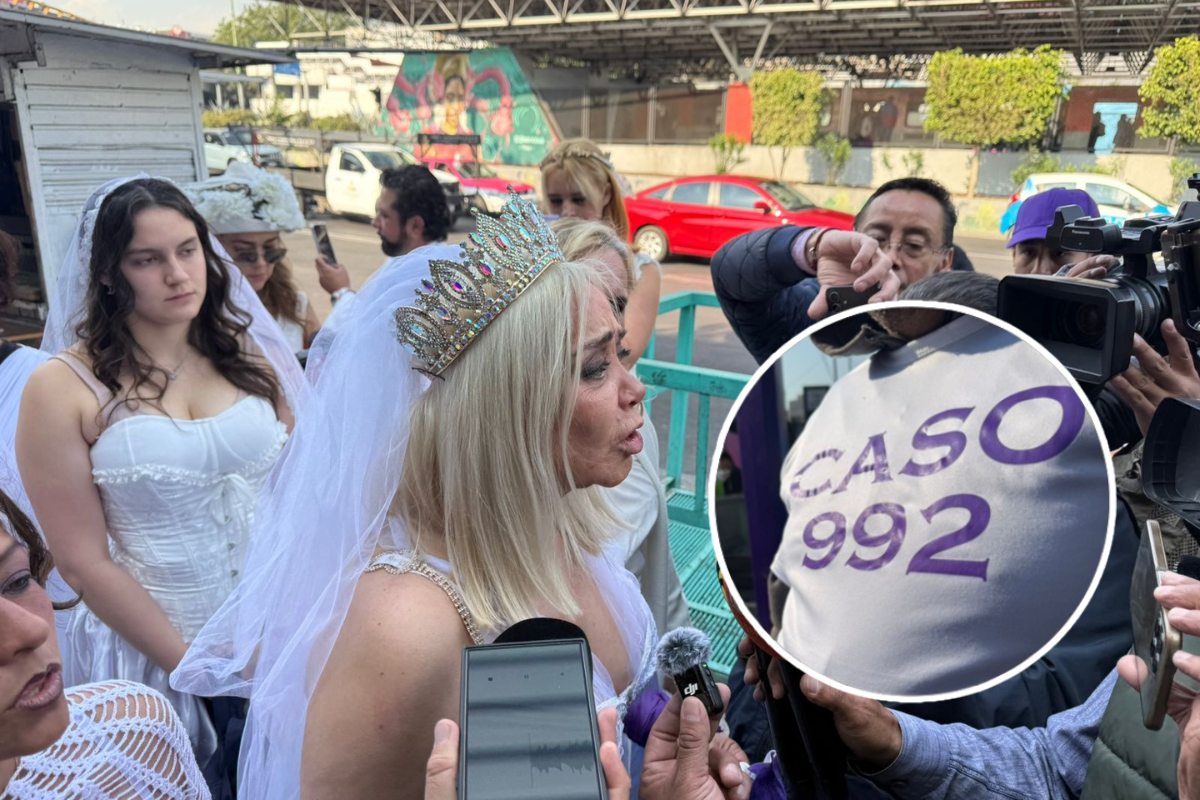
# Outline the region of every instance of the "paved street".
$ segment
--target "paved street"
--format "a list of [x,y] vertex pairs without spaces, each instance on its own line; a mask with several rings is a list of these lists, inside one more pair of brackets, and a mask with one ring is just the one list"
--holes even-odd
[[[756,364],[737,339],[719,309],[699,309],[696,316],[695,365],[748,374],[755,370]],[[317,216],[310,221],[327,223],[336,253],[351,275],[354,287],[359,287],[385,260],[377,236],[369,224],[330,216]],[[328,296],[320,287],[313,264],[315,250],[309,232],[302,231],[284,236],[298,286],[308,294],[322,319],[331,311]],[[673,260],[665,265],[663,295],[684,291],[713,292],[708,261],[703,259]],[[1009,272],[1011,260],[1001,240],[965,236],[958,242],[968,253],[979,271],[999,276]],[[662,360],[674,361],[678,314],[660,317],[657,327],[656,356]],[[652,417],[660,438],[661,459],[664,465],[670,405],[669,401],[652,404]],[[732,404],[729,400],[714,400],[712,404],[709,442],[712,447]],[[692,473],[695,461],[695,433],[691,431],[685,447],[685,473]],[[449,240],[453,243],[461,242],[472,229],[473,223],[469,218],[461,218]],[[696,413],[694,401],[691,415]]]

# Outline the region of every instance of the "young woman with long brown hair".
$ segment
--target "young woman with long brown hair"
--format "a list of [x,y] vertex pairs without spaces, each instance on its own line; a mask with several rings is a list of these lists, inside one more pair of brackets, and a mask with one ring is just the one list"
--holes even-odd
[[66,685],[122,678],[151,686],[166,696],[184,722],[202,766],[215,751],[219,740],[203,700],[171,690],[167,679],[200,628],[237,585],[257,494],[281,449],[293,422],[289,401],[298,389],[298,366],[279,333],[239,273],[220,258],[204,220],[178,188],[165,179],[142,178],[109,183],[90,197],[58,285],[43,346],[58,353],[33,373],[23,395],[16,446],[22,480],[62,576],[84,603],[71,617],[63,666]]

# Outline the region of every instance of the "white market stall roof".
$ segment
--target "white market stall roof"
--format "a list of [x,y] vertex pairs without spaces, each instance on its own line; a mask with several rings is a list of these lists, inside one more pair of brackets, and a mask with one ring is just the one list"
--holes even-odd
[[0,29],[18,26],[26,26],[62,35],[157,47],[188,53],[197,65],[205,70],[259,64],[294,63],[295,58],[283,52],[236,47],[192,38],[180,38],[75,20],[57,18],[29,12],[0,7]]
[[1071,54],[1081,75],[1090,75],[1109,53],[1123,57],[1126,74],[1139,74],[1150,63],[1155,46],[1195,33],[1200,0],[807,0],[803,2],[767,2],[757,0],[287,0],[308,12],[347,12],[370,24],[392,24],[419,32],[451,34],[510,47],[534,59],[569,59],[599,67],[639,62],[679,68],[714,73],[745,70],[781,58],[827,64],[846,57],[916,57],[958,47],[970,53],[986,54],[1050,44]]

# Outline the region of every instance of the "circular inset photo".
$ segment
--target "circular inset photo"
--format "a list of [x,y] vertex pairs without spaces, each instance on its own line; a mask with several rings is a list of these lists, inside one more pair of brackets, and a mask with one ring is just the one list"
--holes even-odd
[[1008,679],[1040,659],[1071,627],[1099,583],[1111,544],[1115,503],[1110,459],[1092,405],[1063,367],[1023,334],[1002,322],[955,305],[904,301],[869,306],[813,328],[766,362],[738,400],[722,434],[710,480],[710,510],[721,568],[741,613],[797,667],[838,688],[885,701],[918,702],[960,698]]

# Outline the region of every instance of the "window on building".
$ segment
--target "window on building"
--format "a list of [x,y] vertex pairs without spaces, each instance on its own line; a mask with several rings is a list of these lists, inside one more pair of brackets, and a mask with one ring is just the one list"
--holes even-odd
[[294,99],[294,91],[295,87],[290,85],[275,85],[275,96],[284,99],[289,100]]

